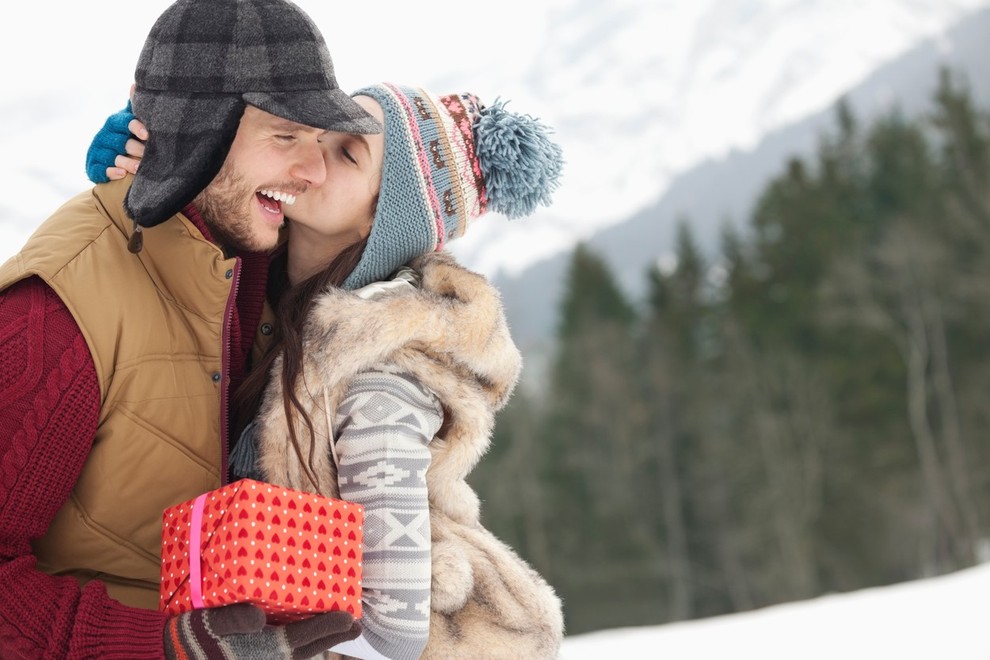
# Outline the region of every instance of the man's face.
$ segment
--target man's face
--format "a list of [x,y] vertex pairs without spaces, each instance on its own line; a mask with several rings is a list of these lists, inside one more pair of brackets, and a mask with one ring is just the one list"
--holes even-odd
[[241,251],[260,251],[273,248],[278,241],[279,229],[284,223],[283,207],[293,204],[296,197],[311,187],[320,186],[326,178],[326,169],[320,143],[325,131],[282,119],[252,106],[247,106],[227,157],[215,178],[193,201],[217,241],[226,248]]

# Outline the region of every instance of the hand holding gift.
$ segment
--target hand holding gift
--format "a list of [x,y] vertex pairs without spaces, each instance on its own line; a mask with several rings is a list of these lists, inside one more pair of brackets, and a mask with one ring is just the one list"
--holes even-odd
[[255,605],[240,603],[209,609],[192,611],[172,617],[167,623],[164,633],[164,647],[166,659],[205,658],[209,660],[270,660],[282,658],[295,660],[312,657],[338,644],[359,637],[361,630],[360,624],[355,622],[351,614],[340,611],[318,614],[302,621],[276,626],[266,625],[266,614]]
[[361,615],[361,595],[363,512],[361,505],[244,479],[165,510],[163,517],[160,611],[170,614],[237,603],[255,603],[267,616],[268,623],[284,623],[304,619],[321,612],[344,611],[359,619]]

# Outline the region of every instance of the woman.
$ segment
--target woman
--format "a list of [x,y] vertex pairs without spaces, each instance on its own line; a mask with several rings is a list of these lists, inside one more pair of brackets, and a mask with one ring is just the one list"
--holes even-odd
[[[354,99],[384,124],[384,134],[366,136],[332,133],[324,137],[327,183],[298,197],[288,210],[288,239],[281,254],[287,281],[270,283],[270,297],[277,307],[276,343],[239,393],[243,410],[260,410],[233,451],[232,464],[240,475],[361,503],[366,507],[362,636],[333,650],[363,658],[556,658],[562,634],[561,605],[549,585],[480,524],[478,499],[464,479],[488,447],[495,412],[507,402],[519,376],[520,358],[508,331],[497,292],[481,277],[462,268],[441,249],[489,208],[513,217],[530,214],[538,204],[548,204],[561,168],[560,151],[537,120],[509,112],[499,102],[485,109],[472,95],[435,96],[421,89],[384,84],[357,91]],[[96,148],[119,135],[130,116],[114,117],[93,144]],[[120,157],[106,174],[114,179],[135,168],[136,160]],[[92,157],[101,150],[91,148],[90,176],[111,164]],[[139,158],[142,145],[131,139],[128,152]]]

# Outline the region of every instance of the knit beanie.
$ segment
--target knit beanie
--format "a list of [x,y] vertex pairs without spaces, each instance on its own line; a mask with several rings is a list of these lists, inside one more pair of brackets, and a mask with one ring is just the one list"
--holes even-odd
[[560,147],[549,139],[550,130],[534,117],[509,112],[500,100],[486,108],[475,95],[465,93],[436,96],[420,88],[383,83],[358,90],[353,94],[373,97],[384,111],[384,161],[377,209],[362,258],[342,286],[352,290],[385,278],[412,259],[433,250],[440,250],[450,241],[464,234],[470,223],[490,209],[515,219],[532,213],[539,204],[549,206],[552,192],[558,187],[563,161]]
[[139,241],[141,228],[154,227],[181,210],[214,179],[228,154],[246,104],[295,122],[326,130],[356,133],[380,133],[381,125],[338,87],[326,42],[308,15],[289,0],[177,0],[157,19],[145,43],[136,68],[133,107],[135,115],[151,129],[141,166],[125,199],[125,209],[135,222],[136,236],[132,236],[132,250]]

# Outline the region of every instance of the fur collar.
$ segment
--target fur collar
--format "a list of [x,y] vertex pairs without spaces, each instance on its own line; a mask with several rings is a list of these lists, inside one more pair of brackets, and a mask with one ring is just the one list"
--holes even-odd
[[[338,288],[322,294],[304,328],[303,372],[296,394],[314,424],[318,445],[312,454],[321,492],[336,497],[336,472],[329,455],[335,412],[354,375],[382,364],[394,364],[410,372],[439,397],[445,409],[445,426],[431,444],[433,458],[427,478],[432,507],[465,524],[478,521],[478,498],[463,480],[488,448],[496,411],[507,403],[521,370],[521,356],[510,336],[498,291],[483,277],[459,266],[453,258],[443,252],[424,255],[410,264],[421,277],[419,289],[407,286],[386,288],[369,298]],[[282,358],[275,362],[273,377],[263,401],[259,424],[262,467],[268,479],[293,488],[312,490],[289,443],[280,380]],[[304,443],[309,437],[304,425],[297,421],[296,434]]]

